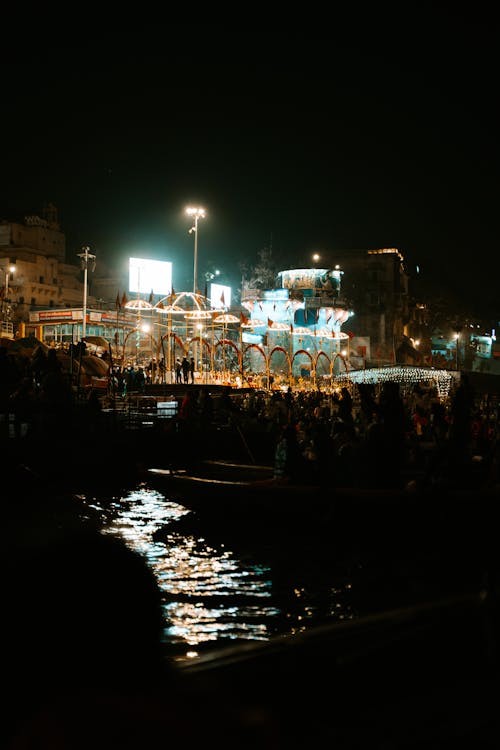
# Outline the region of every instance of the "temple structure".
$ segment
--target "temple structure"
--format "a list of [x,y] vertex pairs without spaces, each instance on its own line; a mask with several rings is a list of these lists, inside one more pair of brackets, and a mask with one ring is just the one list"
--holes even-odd
[[243,321],[242,338],[248,369],[259,372],[265,359],[271,373],[287,373],[291,370],[294,376],[331,375],[349,368],[349,334],[340,329],[353,314],[341,296],[341,278],[343,273],[338,267],[334,269],[318,268],[284,270],[278,273],[275,288],[264,290],[242,287],[241,305],[249,314]]

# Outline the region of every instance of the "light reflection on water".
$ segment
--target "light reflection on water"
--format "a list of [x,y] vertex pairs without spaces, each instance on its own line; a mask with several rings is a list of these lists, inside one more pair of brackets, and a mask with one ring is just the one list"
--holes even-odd
[[[266,640],[270,637],[268,622],[279,613],[271,604],[271,583],[269,567],[244,563],[236,558],[230,550],[216,549],[201,538],[175,533],[175,521],[190,512],[179,504],[169,501],[158,491],[141,486],[112,502],[111,520],[104,528],[105,532],[122,537],[130,547],[143,554],[154,571],[163,594],[166,620],[169,624],[165,632],[165,641],[174,644],[196,645],[228,639]],[[154,532],[171,525],[172,530],[167,539],[167,544],[153,539]],[[105,509],[97,502],[93,501],[94,510]]]
[[[180,534],[176,529],[176,522],[191,511],[169,500],[160,492],[142,484],[120,497],[106,500],[87,500],[88,505],[102,514],[105,519],[103,531],[123,538],[128,545],[145,556],[157,579],[164,598],[164,611],[167,624],[163,639],[178,650],[191,650],[195,647],[213,647],[238,640],[267,640],[276,634],[295,633],[306,628],[319,614],[341,620],[351,617],[349,609],[342,602],[346,591],[329,585],[319,601],[317,594],[302,586],[275,579],[270,565],[243,558],[223,544],[213,545],[201,536],[194,536],[183,530]],[[161,530],[161,541],[154,535]]]

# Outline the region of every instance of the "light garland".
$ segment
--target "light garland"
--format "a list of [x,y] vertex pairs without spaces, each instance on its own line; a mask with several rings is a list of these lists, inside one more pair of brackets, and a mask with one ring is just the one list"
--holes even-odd
[[381,368],[372,368],[336,374],[335,383],[341,383],[348,381],[355,383],[365,383],[376,384],[388,381],[397,382],[405,388],[420,383],[427,383],[437,388],[439,400],[446,400],[450,392],[453,383],[459,377],[454,371],[438,370],[431,368],[400,366]]

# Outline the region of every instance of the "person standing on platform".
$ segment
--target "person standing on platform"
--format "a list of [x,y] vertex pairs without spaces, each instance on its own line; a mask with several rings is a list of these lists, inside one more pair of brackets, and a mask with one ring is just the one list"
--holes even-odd
[[185,355],[182,360],[181,367],[182,371],[183,381],[184,384],[188,384],[189,380],[189,374],[190,368],[189,361]]
[[194,382],[195,362],[194,357],[191,357],[189,362],[190,366],[189,374],[190,376],[190,381],[193,385],[195,383]]
[[138,367],[138,368],[135,374],[135,385],[140,394],[145,394],[146,376],[143,367]]
[[176,383],[180,384],[182,381],[182,364],[180,358],[176,359],[175,369],[176,379]]

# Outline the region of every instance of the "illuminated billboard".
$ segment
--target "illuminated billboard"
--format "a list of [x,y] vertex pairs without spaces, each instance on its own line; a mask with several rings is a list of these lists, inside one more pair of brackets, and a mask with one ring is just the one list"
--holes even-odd
[[210,294],[210,299],[212,308],[219,309],[226,309],[230,308],[231,302],[231,287],[215,283],[211,283]]
[[152,292],[157,295],[164,296],[171,294],[172,290],[172,262],[141,259],[137,258],[129,258],[129,293],[149,294]]

